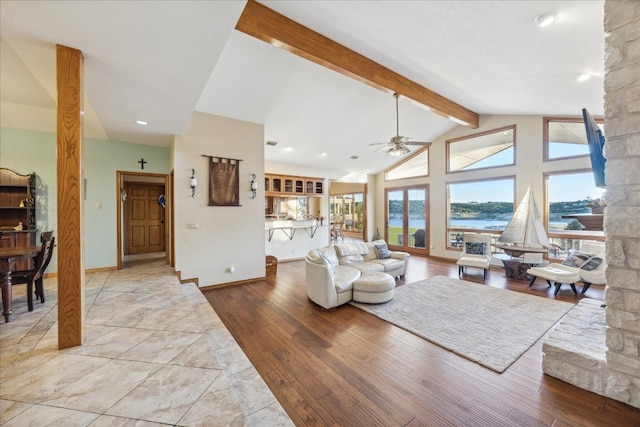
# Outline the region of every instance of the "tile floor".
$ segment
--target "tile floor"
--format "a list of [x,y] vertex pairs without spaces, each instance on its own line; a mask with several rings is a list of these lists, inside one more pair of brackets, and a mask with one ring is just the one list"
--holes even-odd
[[180,284],[162,257],[136,256],[122,270],[88,274],[85,281],[86,305],[86,338],[83,345],[61,351],[57,350],[57,278],[45,279],[45,304],[34,298],[34,312],[27,312],[25,285],[14,285],[12,322],[0,324],[0,425],[5,426],[224,426],[293,426],[292,422],[195,284]]

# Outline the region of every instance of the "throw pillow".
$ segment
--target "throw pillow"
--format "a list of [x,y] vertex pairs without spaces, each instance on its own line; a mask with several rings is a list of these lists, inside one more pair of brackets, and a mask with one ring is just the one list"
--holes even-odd
[[599,267],[602,262],[602,258],[596,257],[595,256],[590,259],[583,265],[580,268],[587,271],[591,271],[594,270]]
[[562,263],[562,265],[570,266],[571,267],[580,268],[588,262],[594,255],[580,252],[576,251],[566,258]]
[[378,245],[374,245],[378,260],[379,259],[384,259],[389,258],[391,257],[390,253],[386,244],[382,244]]
[[485,249],[486,244],[481,242],[467,242],[465,245],[465,253],[467,254],[480,255],[485,255],[485,253],[486,247]]

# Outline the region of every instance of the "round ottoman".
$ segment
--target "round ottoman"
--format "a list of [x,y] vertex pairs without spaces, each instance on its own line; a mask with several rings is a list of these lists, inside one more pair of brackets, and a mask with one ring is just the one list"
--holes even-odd
[[353,300],[357,302],[368,303],[382,303],[390,300],[394,297],[395,282],[394,278],[389,274],[382,272],[363,272],[359,278],[353,283]]

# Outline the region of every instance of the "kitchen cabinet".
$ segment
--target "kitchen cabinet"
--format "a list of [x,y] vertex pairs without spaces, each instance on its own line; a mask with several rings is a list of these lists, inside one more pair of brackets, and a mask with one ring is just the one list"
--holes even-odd
[[266,174],[264,187],[266,195],[273,196],[324,196],[324,179],[319,178]]

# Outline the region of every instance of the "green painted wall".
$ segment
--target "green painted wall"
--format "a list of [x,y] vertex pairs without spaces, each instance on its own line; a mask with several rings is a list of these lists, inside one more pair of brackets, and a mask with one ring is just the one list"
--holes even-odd
[[[85,268],[90,269],[95,268],[112,267],[117,265],[117,206],[116,171],[142,172],[138,162],[142,157],[146,162],[143,172],[166,174],[170,172],[170,155],[169,148],[116,141],[86,138],[84,150],[84,173],[86,181],[85,218]],[[0,167],[6,167],[21,173],[37,172],[37,224],[39,230],[57,229],[57,208],[56,197],[57,193],[56,170],[56,137],[54,133],[28,131],[8,128],[0,128]],[[49,273],[57,271],[56,252],[48,269]]]

